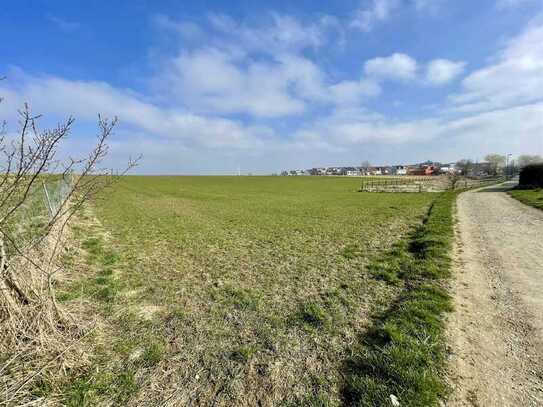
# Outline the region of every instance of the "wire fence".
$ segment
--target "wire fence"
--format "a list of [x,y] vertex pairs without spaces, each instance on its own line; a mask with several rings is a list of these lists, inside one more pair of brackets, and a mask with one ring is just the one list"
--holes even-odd
[[43,192],[43,198],[44,196],[47,211],[50,218],[56,214],[65,201],[71,190],[72,189],[73,179],[70,175],[67,177],[63,177],[57,180],[48,182],[42,182]]
[[34,184],[23,204],[16,211],[10,223],[5,226],[10,235],[21,245],[34,239],[39,233],[39,232],[61,208],[72,188],[73,180],[72,176],[64,177],[49,176]]

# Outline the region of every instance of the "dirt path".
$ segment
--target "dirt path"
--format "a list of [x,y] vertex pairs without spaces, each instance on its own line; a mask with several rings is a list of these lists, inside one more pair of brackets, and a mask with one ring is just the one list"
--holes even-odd
[[492,187],[460,194],[458,201],[458,218],[455,278],[453,285],[455,308],[449,323],[451,381],[453,391],[448,406],[543,406],[543,211],[528,207],[513,199],[503,192],[510,184],[497,187]]

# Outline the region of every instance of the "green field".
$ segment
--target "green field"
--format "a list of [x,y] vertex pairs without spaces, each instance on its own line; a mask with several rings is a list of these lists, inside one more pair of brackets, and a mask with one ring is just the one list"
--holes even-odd
[[91,320],[98,319],[97,329],[86,339],[93,350],[88,369],[74,370],[62,389],[66,404],[127,403],[221,405],[341,405],[345,400],[352,372],[348,362],[358,354],[370,327],[403,295],[406,276],[387,267],[397,265],[393,256],[407,256],[407,242],[439,194],[377,194],[357,192],[361,180],[354,178],[300,177],[142,177],[125,177],[88,209],[73,228],[75,240],[81,247],[66,254],[65,262],[79,271],[58,286],[59,300]]
[[529,190],[513,190],[509,192],[512,197],[526,204],[534,207],[543,210],[543,189],[533,189]]

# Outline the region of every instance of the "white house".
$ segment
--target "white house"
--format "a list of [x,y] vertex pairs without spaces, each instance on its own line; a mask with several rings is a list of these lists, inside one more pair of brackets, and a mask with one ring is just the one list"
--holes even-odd
[[346,167],[348,168],[344,168],[344,174],[347,176],[357,176],[361,175],[360,171],[353,167]]
[[442,165],[440,169],[442,173],[452,173],[456,172],[455,164],[453,163],[449,164],[446,164]]

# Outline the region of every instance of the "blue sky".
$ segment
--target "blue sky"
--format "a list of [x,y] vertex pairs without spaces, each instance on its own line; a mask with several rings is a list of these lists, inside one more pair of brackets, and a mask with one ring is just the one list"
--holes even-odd
[[137,172],[150,174],[173,173],[223,174],[236,172],[267,173],[288,169],[332,165],[355,165],[367,160],[375,164],[407,163],[428,160],[453,161],[463,157],[480,160],[488,153],[543,154],[543,3],[539,0],[372,0],[323,2],[305,1],[99,1],[7,1],[0,16],[1,49],[0,72],[8,78],[0,83],[0,115],[8,120],[10,132],[17,132],[16,109],[26,102],[43,115],[42,126],[51,125],[72,114],[78,121],[63,153],[78,156],[92,145],[97,113],[119,117],[120,124],[112,140],[107,166],[120,167],[129,155],[144,154]]

